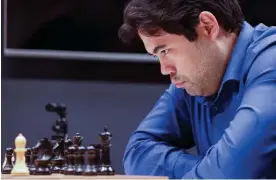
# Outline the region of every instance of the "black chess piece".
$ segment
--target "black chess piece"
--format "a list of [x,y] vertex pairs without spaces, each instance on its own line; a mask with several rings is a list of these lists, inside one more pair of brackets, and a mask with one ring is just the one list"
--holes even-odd
[[40,150],[37,152],[39,153],[38,157],[35,161],[36,168],[34,174],[35,175],[48,175],[52,174],[51,171],[49,164],[50,164],[52,156],[52,143],[47,139],[49,138],[42,138],[39,143],[35,146],[35,150],[36,149]]
[[5,159],[4,163],[2,167],[2,174],[10,174],[12,170],[14,165],[13,164],[12,159],[14,156],[14,150],[11,148],[6,148],[5,153]]
[[68,154],[68,148],[73,145],[73,143],[71,139],[66,139],[65,141],[65,145],[64,152],[65,160],[63,165],[60,171],[61,174],[65,174],[64,173],[67,168],[68,162],[68,156],[69,152]]
[[101,151],[102,149],[101,156],[101,164],[102,162],[101,168],[98,174],[103,175],[115,175],[115,171],[111,164],[110,155],[110,149],[111,145],[110,140],[111,142],[112,135],[109,131],[108,133],[108,128],[106,127],[104,127],[104,132],[100,133],[99,135],[101,139]]
[[89,147],[88,145],[86,149],[87,155],[87,163],[85,169],[83,173],[83,175],[88,176],[93,176],[97,175],[98,170],[96,164],[97,166],[97,154],[96,145],[89,145]]
[[26,148],[25,157],[25,162],[27,167],[30,168],[31,164],[31,148]]
[[75,175],[82,175],[84,171],[85,161],[85,147],[81,145],[76,148],[75,159]]
[[81,145],[83,140],[83,136],[80,135],[80,133],[76,133],[75,137],[74,135],[73,138],[73,144],[76,148],[77,147]]
[[45,108],[47,112],[54,112],[58,115],[58,119],[56,120],[55,124],[52,125],[52,130],[53,130],[55,134],[52,135],[52,144],[55,144],[61,140],[66,140],[68,135],[68,123],[66,119],[66,105],[62,104],[53,103],[50,103],[46,104]]
[[81,163],[81,158],[82,158],[80,153],[83,153],[84,146],[83,148],[82,144],[83,140],[83,136],[80,135],[80,133],[76,133],[75,137],[74,135],[73,138],[73,145],[75,149],[74,158],[75,171],[75,175],[81,175],[83,172],[83,167]]
[[62,167],[65,161],[65,157],[64,153],[65,143],[63,139],[62,139],[58,142],[57,142],[53,148],[53,152],[55,156],[54,157],[51,161],[52,162],[51,171],[53,173],[60,173]]
[[30,175],[34,175],[35,173],[36,167],[35,162],[38,157],[38,153],[39,149],[38,148],[38,144],[40,144],[40,141],[37,145],[31,148],[31,154],[30,163],[29,167]]
[[103,164],[101,161],[101,152],[102,154],[101,144],[96,144],[95,147],[96,152],[95,163],[98,175],[99,173],[100,175],[100,172],[102,168],[101,168]]
[[76,147],[73,145],[69,147],[67,151],[68,151],[68,156],[67,156],[68,158],[67,167],[64,171],[63,174],[66,175],[75,175],[75,157]]

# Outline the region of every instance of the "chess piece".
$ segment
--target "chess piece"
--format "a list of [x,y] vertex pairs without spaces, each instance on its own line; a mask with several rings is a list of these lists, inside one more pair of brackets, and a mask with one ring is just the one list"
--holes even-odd
[[63,139],[56,143],[56,144],[53,148],[53,152],[55,155],[53,159],[52,160],[52,165],[51,169],[52,173],[60,173],[62,167],[65,161],[64,153],[65,143]]
[[50,164],[52,156],[52,145],[48,138],[42,138],[38,144],[36,145],[35,149],[39,149],[38,153],[39,153],[38,157],[35,161],[36,168],[34,174],[35,175],[48,175],[52,174],[50,168],[49,164]]
[[75,175],[75,153],[76,149],[74,145],[73,145],[69,147],[67,151],[68,151],[68,158],[67,167],[64,171],[63,174],[66,175]]
[[36,167],[35,162],[38,157],[38,149],[35,145],[35,147],[32,147],[31,150],[31,154],[30,163],[29,167],[30,175],[33,175],[35,173]]
[[96,144],[95,147],[96,152],[95,163],[98,175],[99,173],[100,175],[101,168],[103,163],[101,163],[101,152],[102,154],[101,144]]
[[80,133],[76,133],[76,134],[73,138],[73,145],[75,149],[74,158],[75,156],[74,160],[75,170],[75,175],[81,175],[83,172],[83,167],[82,162],[83,164],[82,160],[83,158],[82,156],[84,155],[82,155],[84,151],[85,148],[82,146],[83,136],[80,135]]
[[25,161],[26,143],[27,143],[26,139],[21,132],[15,139],[15,148],[14,152],[16,153],[16,157],[15,164],[11,172],[11,175],[16,176],[23,176],[28,175],[30,174],[27,166],[26,165]]
[[75,175],[82,175],[84,171],[85,159],[85,147],[81,145],[78,147],[77,147],[75,155],[76,155],[75,164],[75,168],[76,170]]
[[96,145],[90,145],[86,148],[87,156],[87,164],[85,169],[83,173],[83,175],[88,176],[92,176],[97,175],[97,170],[98,172],[96,165],[97,161],[96,163],[97,158]]
[[73,144],[76,148],[77,147],[81,145],[83,140],[83,136],[80,135],[80,133],[76,133],[76,134],[73,138]]
[[102,162],[101,168],[99,172],[99,174],[104,175],[115,175],[115,171],[111,165],[110,154],[110,149],[111,145],[110,143],[112,136],[113,135],[109,132],[107,127],[104,127],[104,132],[100,133],[99,135],[101,139],[101,151],[102,149],[101,158],[101,164]]
[[62,167],[60,171],[61,174],[65,174],[64,173],[67,168],[68,162],[68,156],[69,152],[68,154],[68,148],[73,145],[73,143],[71,139],[66,139],[65,142],[65,146],[64,153],[65,159]]
[[63,104],[52,103],[48,103],[45,107],[46,111],[49,112],[54,112],[58,115],[58,119],[56,121],[54,125],[52,125],[52,130],[53,130],[55,134],[53,135],[52,136],[52,144],[54,145],[61,140],[66,140],[68,135],[68,123],[66,119],[66,106]]
[[25,157],[25,162],[28,168],[30,168],[31,162],[31,148],[26,148]]
[[14,150],[11,148],[6,148],[5,153],[5,158],[2,168],[2,174],[10,174],[13,168],[13,164],[12,161]]

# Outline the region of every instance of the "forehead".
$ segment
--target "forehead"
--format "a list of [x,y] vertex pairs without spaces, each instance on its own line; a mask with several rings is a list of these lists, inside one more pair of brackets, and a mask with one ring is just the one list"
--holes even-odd
[[138,32],[139,35],[144,44],[148,46],[153,45],[159,44],[161,43],[165,43],[169,42],[169,39],[171,35],[167,33],[163,33],[157,36],[152,36],[146,35],[140,32]]
[[139,32],[138,31],[139,36],[143,42],[144,45],[146,49],[149,53],[152,53],[153,49],[157,46],[164,45],[168,46],[172,46],[180,43],[184,43],[186,40],[184,37],[184,36],[174,34],[170,34],[165,32],[161,32],[163,33],[157,36],[151,36],[145,35]]

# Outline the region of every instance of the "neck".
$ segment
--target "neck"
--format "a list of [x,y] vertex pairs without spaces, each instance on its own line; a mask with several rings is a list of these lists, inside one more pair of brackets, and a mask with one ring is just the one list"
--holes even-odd
[[229,33],[225,36],[224,37],[222,41],[223,41],[222,49],[224,56],[225,65],[227,66],[231,58],[233,51],[234,48],[237,40],[237,35],[234,33]]
[[227,35],[223,35],[217,43],[218,49],[219,47],[219,52],[217,52],[217,54],[221,54],[217,56],[218,61],[215,67],[216,69],[216,74],[214,77],[212,73],[212,75],[213,81],[211,82],[215,83],[211,85],[209,91],[206,92],[205,96],[208,96],[213,95],[218,92],[219,89],[221,85],[223,78],[232,55],[233,49],[234,49],[237,37],[235,34],[230,34],[228,33]]

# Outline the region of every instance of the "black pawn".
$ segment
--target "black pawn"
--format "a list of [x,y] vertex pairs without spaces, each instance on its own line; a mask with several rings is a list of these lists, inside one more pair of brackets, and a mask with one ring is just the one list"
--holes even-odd
[[38,148],[36,147],[32,147],[31,150],[31,155],[29,168],[30,174],[31,175],[35,174],[35,171],[36,167],[35,162],[38,157]]
[[85,148],[84,146],[80,146],[76,148],[76,152],[77,151],[75,154],[76,155],[75,159],[76,157],[75,162],[75,168],[76,170],[75,175],[82,175],[84,171],[85,161]]
[[53,159],[52,160],[52,167],[51,169],[52,173],[60,173],[60,172],[65,160],[64,154],[64,150],[65,144],[64,140],[59,140],[61,141],[57,142],[53,148],[53,152],[55,155]]
[[[74,154],[74,175],[81,175],[83,170],[81,168],[79,164],[80,164],[79,161],[79,148],[81,145],[83,140],[83,136],[80,135],[80,133],[76,133],[76,134],[77,135],[73,136],[73,140]],[[78,168],[78,172],[76,171],[77,169],[75,168]]]
[[69,156],[68,148],[73,145],[73,143],[71,139],[67,139],[66,141],[65,139],[65,147],[64,152],[65,160],[60,172],[62,174],[64,174],[65,170],[66,171],[68,163],[68,154]]
[[115,171],[111,165],[110,155],[110,151],[111,143],[110,143],[112,136],[113,135],[109,132],[108,131],[107,127],[104,127],[104,132],[100,133],[101,143],[101,151],[102,149],[101,158],[101,164],[102,162],[101,168],[99,174],[102,175],[115,175]]
[[30,168],[31,164],[31,148],[26,148],[25,157],[25,162],[27,167]]
[[2,174],[10,174],[13,168],[12,157],[13,159],[14,150],[11,148],[6,148],[5,153],[5,161],[2,170]]
[[87,154],[87,164],[84,172],[83,175],[88,176],[92,176],[97,175],[97,171],[98,171],[96,166],[97,162],[96,163],[97,159],[97,151],[95,145],[89,145],[86,150]]
[[48,138],[42,138],[39,143],[38,145],[37,143],[37,147],[39,150],[39,155],[35,162],[36,168],[34,175],[51,175],[52,173],[51,174],[50,164],[52,156],[52,145]]
[[68,157],[67,155],[68,160],[67,164],[67,168],[65,169],[63,174],[66,175],[75,175],[75,154],[76,150],[75,146],[70,146],[67,151],[68,151]]
[[101,169],[102,165],[101,158],[101,152],[102,152],[101,148],[101,144],[97,144],[95,145],[96,151],[96,155],[95,159],[96,157],[95,162],[98,175],[99,174],[100,174]]

